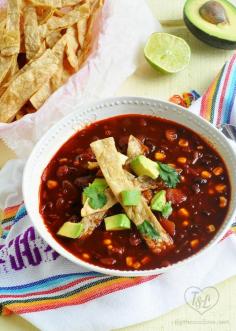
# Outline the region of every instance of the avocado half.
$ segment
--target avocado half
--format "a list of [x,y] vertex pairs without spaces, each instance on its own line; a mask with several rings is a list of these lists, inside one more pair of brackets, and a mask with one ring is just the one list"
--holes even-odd
[[236,49],[236,7],[227,0],[219,0],[215,1],[211,0],[210,1],[204,0],[187,0],[184,7],[184,19],[185,23],[188,28],[197,38],[211,46],[218,48],[225,49]]

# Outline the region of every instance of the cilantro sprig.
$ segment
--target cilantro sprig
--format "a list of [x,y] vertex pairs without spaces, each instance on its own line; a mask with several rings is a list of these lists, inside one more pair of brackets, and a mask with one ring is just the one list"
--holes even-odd
[[151,238],[152,239],[157,239],[161,236],[160,235],[154,228],[147,220],[143,220],[145,221],[137,227],[140,233]]
[[104,192],[105,190],[105,188],[101,186],[93,186],[92,184],[83,190],[87,198],[89,198],[88,203],[91,208],[95,209],[99,209],[103,207],[107,202],[107,198]]
[[171,202],[166,202],[166,203],[163,208],[161,212],[163,217],[166,219],[171,215],[173,210],[171,204]]
[[171,188],[175,188],[177,184],[180,180],[180,177],[177,171],[172,167],[166,164],[159,162],[157,162],[160,175],[161,179],[165,182],[166,186]]

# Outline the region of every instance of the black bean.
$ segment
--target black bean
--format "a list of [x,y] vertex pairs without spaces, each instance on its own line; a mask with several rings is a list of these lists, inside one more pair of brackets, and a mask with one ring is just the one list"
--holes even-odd
[[61,165],[63,166],[59,166],[56,173],[58,177],[62,177],[66,176],[69,172],[69,167],[66,165]]
[[208,180],[200,177],[197,177],[193,179],[193,182],[199,184],[207,184],[208,181],[206,181]]
[[77,187],[82,188],[88,186],[88,184],[92,182],[93,176],[89,175],[88,176],[78,177],[75,179],[74,183]]
[[207,216],[207,217],[211,216],[211,212],[206,210],[202,210],[201,213],[203,216]]
[[192,190],[194,191],[194,193],[198,194],[200,192],[200,188],[199,184],[195,183],[197,184],[193,184],[192,186]]

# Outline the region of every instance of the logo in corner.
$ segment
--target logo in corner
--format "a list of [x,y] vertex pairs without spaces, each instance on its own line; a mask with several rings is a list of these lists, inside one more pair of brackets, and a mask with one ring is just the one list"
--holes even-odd
[[201,289],[197,287],[191,287],[187,288],[184,294],[184,297],[186,302],[189,306],[200,314],[202,315],[211,309],[218,303],[219,299],[219,294],[218,290],[214,287],[207,287],[203,289]]

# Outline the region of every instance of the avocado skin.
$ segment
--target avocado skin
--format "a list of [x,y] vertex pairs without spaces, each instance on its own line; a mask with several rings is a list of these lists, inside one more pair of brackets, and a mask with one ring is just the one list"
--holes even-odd
[[187,27],[192,33],[197,38],[210,46],[217,48],[229,50],[233,50],[236,49],[236,42],[231,41],[215,37],[210,35],[196,27],[188,18],[185,12],[184,14],[184,21]]

